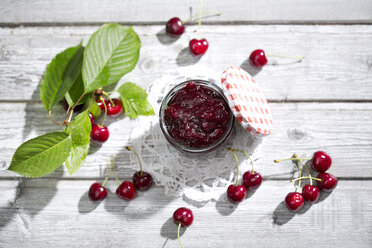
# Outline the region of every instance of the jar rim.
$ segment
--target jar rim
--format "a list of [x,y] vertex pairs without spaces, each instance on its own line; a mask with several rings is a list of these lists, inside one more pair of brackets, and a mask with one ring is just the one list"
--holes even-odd
[[[223,94],[222,89],[217,86],[214,82],[200,79],[190,79],[192,80],[187,80],[176,85],[166,94],[162,101],[159,112],[159,121],[160,127],[165,137],[168,141],[171,144],[177,149],[184,152],[197,154],[198,153],[205,153],[210,152],[218,148],[230,135],[232,131],[234,124],[235,117],[228,106],[229,106],[228,102],[225,95]],[[213,90],[225,101],[227,108],[229,112],[229,121],[227,125],[226,130],[222,136],[215,142],[208,146],[199,148],[193,147],[189,147],[179,143],[170,135],[165,124],[164,117],[164,112],[167,107],[169,102],[178,91],[179,90],[186,86],[189,82],[200,84],[208,88]]]

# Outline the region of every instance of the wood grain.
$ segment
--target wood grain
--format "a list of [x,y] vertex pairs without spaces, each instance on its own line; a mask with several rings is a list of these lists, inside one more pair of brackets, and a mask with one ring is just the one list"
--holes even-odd
[[[190,70],[196,69],[201,66],[206,66],[220,73],[229,65],[238,65],[250,72],[260,84],[269,100],[282,101],[372,101],[372,88],[368,86],[372,80],[372,52],[371,48],[372,26],[242,26],[214,26],[210,28],[205,28],[203,33],[210,42],[210,47],[206,55],[199,60],[191,56],[187,48],[189,38],[195,37],[194,26],[190,27],[187,33],[176,41],[165,34],[162,26],[134,26],[135,30],[139,33],[142,43],[141,56],[138,64],[134,71],[125,76],[122,81],[133,81],[145,87],[163,75],[179,75],[183,73],[178,70],[186,67]],[[39,100],[39,83],[46,66],[57,53],[70,46],[78,44],[82,39],[86,42],[90,35],[95,31],[96,27],[39,27],[35,28],[0,28],[0,79],[2,86],[0,93],[0,101],[20,101]],[[300,63],[296,63],[292,60],[272,58],[270,63],[261,70],[254,69],[249,64],[248,59],[250,52],[258,48],[263,48],[268,53],[273,54],[305,56],[305,60]]]
[[[264,90],[266,96],[269,100],[278,101],[372,101],[372,87],[368,87],[372,79],[372,26],[254,26],[243,25],[239,26],[206,26],[203,30],[203,35],[211,42],[208,52],[199,60],[191,56],[187,48],[189,39],[195,37],[195,26],[189,27],[187,33],[177,40],[172,39],[165,34],[163,26],[135,26],[134,29],[139,33],[142,43],[141,53],[139,62],[135,70],[124,77],[121,82],[132,81],[145,87],[163,75],[182,75],[179,69],[197,70],[200,66],[206,66],[220,73],[229,65],[236,65],[240,66],[252,74]],[[20,101],[39,100],[39,83],[46,66],[55,55],[66,48],[77,44],[83,39],[85,43],[97,27],[30,27],[26,28],[0,28],[0,79],[2,86],[0,93],[0,101]],[[249,64],[248,59],[250,52],[258,48],[263,48],[269,54],[306,56],[300,64],[292,60],[272,58],[268,65],[261,70],[254,69]]]
[[[125,1],[103,0],[87,0],[79,1],[67,0],[62,2],[55,0],[29,1],[23,0],[17,1],[3,0],[0,9],[0,21],[1,25],[14,24],[26,24],[47,25],[59,23],[64,24],[82,24],[111,22],[134,23],[154,23],[165,22],[173,16],[179,16],[185,20],[191,15],[198,14],[200,1],[194,0],[175,4],[171,1],[160,0],[156,1],[135,0]],[[362,23],[372,23],[372,2],[368,0],[334,0],[330,1],[314,0],[301,0],[297,1],[285,0],[247,1],[242,0],[232,1],[228,4],[222,0],[205,0],[203,9],[205,13],[218,11],[223,12],[222,16],[205,19],[204,22],[222,23],[241,22],[248,23]]]
[[[330,172],[340,177],[347,178],[372,178],[372,172],[372,108],[372,104],[368,103],[272,103],[271,105],[274,116],[274,126],[273,133],[264,139],[261,149],[263,154],[256,164],[258,170],[266,177],[274,179],[288,179],[292,177],[294,172],[293,166],[290,162],[278,165],[273,163],[273,159],[289,158],[295,151],[299,154],[305,154],[309,157],[317,150],[324,150],[333,156],[333,164]],[[48,132],[61,130],[59,126],[54,126],[49,120],[46,112],[41,103],[2,103],[0,107],[0,116],[7,116],[0,119],[0,138],[1,148],[0,161],[3,166],[8,166],[15,149],[22,143],[32,137]],[[107,119],[110,132],[110,139],[101,147],[93,146],[83,168],[72,176],[69,176],[67,171],[62,168],[46,177],[53,178],[103,178],[107,165],[107,157],[112,157],[116,154],[120,154],[117,161],[119,178],[130,178],[134,172],[129,166],[130,158],[124,147],[130,140],[132,129],[139,126],[144,119],[132,121],[122,116],[117,119]],[[64,119],[63,106],[57,106],[54,111],[55,120]],[[0,177],[14,177],[13,173],[6,171],[0,171]],[[145,162],[149,162],[152,154],[143,157]],[[227,144],[234,145],[234,141],[232,138]],[[137,139],[133,139],[131,143],[138,143]]]
[[[0,180],[0,186],[5,194],[0,199],[0,239],[2,247],[128,247],[178,247],[176,236],[176,226],[170,218],[177,208],[183,206],[191,208],[194,214],[194,223],[186,230],[181,230],[183,247],[212,247],[216,248],[231,247],[295,247],[299,244],[303,247],[370,247],[372,243],[372,205],[370,198],[372,191],[372,181],[348,181],[340,180],[337,188],[330,194],[322,194],[320,201],[312,206],[306,205],[297,215],[288,211],[282,201],[287,193],[294,190],[293,185],[285,181],[264,181],[262,185],[254,194],[237,206],[222,201],[210,202],[197,206],[180,198],[165,197],[162,188],[155,187],[144,193],[140,192],[135,200],[126,202],[117,198],[114,193],[110,193],[103,202],[96,204],[88,200],[87,191],[94,180],[81,181],[59,180],[21,180],[17,188],[17,181]],[[111,192],[115,192],[117,185],[116,181],[109,181],[107,187]],[[356,187],[359,193],[355,194]]]

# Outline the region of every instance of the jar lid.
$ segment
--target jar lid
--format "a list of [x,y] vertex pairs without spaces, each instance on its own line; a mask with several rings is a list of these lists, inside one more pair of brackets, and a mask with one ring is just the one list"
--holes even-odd
[[230,66],[222,73],[221,81],[223,92],[228,101],[230,109],[235,116],[238,122],[249,132],[256,136],[261,136],[270,134],[272,129],[272,116],[269,104],[262,91],[251,75],[247,72],[239,67],[235,66]]

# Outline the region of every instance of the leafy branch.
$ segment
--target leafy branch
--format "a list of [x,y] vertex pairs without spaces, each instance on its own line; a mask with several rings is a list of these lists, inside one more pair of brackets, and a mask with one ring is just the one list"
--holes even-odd
[[[70,174],[74,173],[83,165],[89,150],[90,142],[91,122],[89,116],[89,112],[96,116],[101,112],[92,92],[111,84],[115,84],[126,74],[134,69],[138,61],[141,43],[137,33],[131,28],[125,28],[118,24],[104,24],[91,37],[84,48],[81,41],[77,46],[68,48],[55,56],[48,65],[41,81],[40,98],[44,107],[48,112],[50,120],[55,124],[67,126],[64,131],[48,133],[27,141],[17,148],[8,170],[27,177],[41,177],[54,171],[64,163]],[[146,92],[140,87],[133,83],[128,82],[119,87],[118,91],[121,96],[126,115],[131,118],[136,118],[140,115],[153,115],[154,111],[148,102]],[[64,98],[69,106],[63,123],[56,122],[52,117],[52,108]],[[89,108],[72,118],[77,106],[83,104]]]

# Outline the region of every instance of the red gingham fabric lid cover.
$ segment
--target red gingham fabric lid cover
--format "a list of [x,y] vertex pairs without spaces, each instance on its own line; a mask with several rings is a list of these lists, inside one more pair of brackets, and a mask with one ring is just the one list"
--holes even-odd
[[239,67],[235,66],[230,66],[222,73],[221,82],[223,91],[228,101],[231,110],[240,124],[249,132],[256,136],[261,136],[270,134],[272,130],[272,114],[268,103],[260,88],[251,75]]

